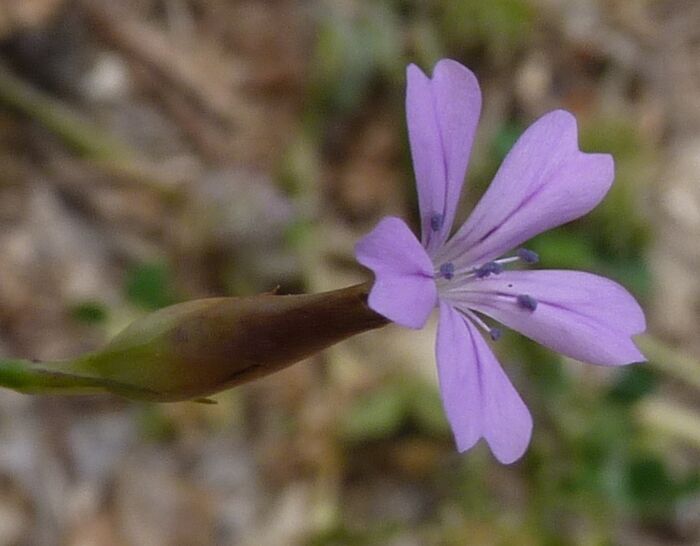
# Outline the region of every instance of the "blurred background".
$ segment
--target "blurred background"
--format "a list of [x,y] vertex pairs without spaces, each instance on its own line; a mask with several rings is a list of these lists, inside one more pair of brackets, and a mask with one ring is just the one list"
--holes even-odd
[[569,361],[509,332],[495,348],[536,421],[532,444],[524,460],[505,468],[482,445],[461,456],[456,451],[440,405],[433,356],[434,324],[419,333],[392,326],[356,337],[286,371],[215,397],[219,404],[145,405],[108,397],[63,398],[23,396],[7,390],[0,391],[0,545],[242,545],[247,546],[700,545],[700,65],[700,2],[687,0],[4,0],[0,2],[0,357],[56,359],[95,349],[136,317],[174,302],[207,296],[251,294],[280,287],[281,292],[313,292],[342,287],[370,278],[353,260],[352,245],[386,213],[416,220],[417,207],[404,119],[404,66],[414,61],[428,71],[441,56],[457,59],[476,71],[483,89],[484,109],[471,162],[464,214],[484,190],[507,151],[527,125],[551,108],[566,108],[578,116],[582,149],[615,155],[617,181],[602,206],[585,218],[532,240],[543,266],[581,269],[609,276],[629,287],[646,308],[651,331],[640,341],[651,363],[622,369],[603,369]]

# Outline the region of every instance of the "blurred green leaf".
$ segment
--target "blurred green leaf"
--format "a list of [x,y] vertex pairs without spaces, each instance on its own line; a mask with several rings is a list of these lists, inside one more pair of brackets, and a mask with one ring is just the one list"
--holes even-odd
[[344,436],[351,441],[362,441],[380,439],[391,435],[397,432],[402,424],[407,408],[405,392],[401,385],[393,383],[357,399],[344,417],[342,424],[342,431]]
[[284,233],[285,243],[292,248],[302,248],[308,245],[309,241],[312,240],[315,233],[316,232],[314,224],[306,219],[302,218],[289,224]]
[[679,496],[684,496],[697,495],[700,491],[700,472],[696,471],[693,472],[683,480],[679,484],[678,490]]
[[592,245],[591,239],[583,233],[576,233],[559,228],[543,233],[527,243],[527,247],[532,249],[539,254],[543,265],[549,268],[559,268],[589,270],[597,269],[596,253]]
[[608,398],[617,403],[628,405],[634,403],[644,396],[653,392],[658,384],[658,376],[650,366],[639,365],[637,366],[631,366],[621,370],[617,380],[608,393]]
[[508,360],[525,367],[526,375],[532,382],[533,386],[542,399],[550,401],[568,391],[570,384],[563,371],[559,355],[537,343],[521,335],[507,332],[503,340]]
[[491,144],[491,154],[495,162],[500,165],[523,132],[524,128],[520,123],[512,122],[505,122],[500,128],[496,134]]
[[417,381],[407,390],[407,400],[410,406],[411,417],[420,431],[433,435],[443,436],[450,434],[450,428],[445,416],[441,399],[436,385]]
[[152,263],[148,264],[142,264],[132,269],[128,274],[126,284],[126,293],[129,300],[134,304],[145,309],[154,310],[173,304],[177,301],[172,288],[170,271],[166,265],[159,263]]
[[629,492],[636,509],[648,516],[662,516],[667,514],[670,510],[679,490],[677,485],[669,474],[663,461],[656,456],[648,455],[639,457],[631,461],[626,477]]
[[638,259],[649,241],[649,231],[648,222],[641,210],[650,180],[650,162],[652,158],[651,147],[642,137],[634,125],[629,120],[619,119],[604,118],[589,121],[582,126],[580,137],[581,148],[586,151],[610,153],[615,161],[615,182],[603,201],[586,220],[596,228],[589,235],[599,251],[610,261],[617,262],[621,260]]
[[356,400],[343,420],[343,433],[346,438],[355,441],[365,441],[385,438],[397,433],[407,426],[420,433],[435,436],[448,435],[450,430],[443,411],[441,399],[436,386],[415,378],[392,377],[379,389]]
[[385,522],[379,525],[358,530],[340,526],[322,531],[311,537],[306,543],[307,546],[381,546],[387,543],[400,527],[389,522]]
[[454,0],[444,3],[442,24],[450,44],[455,46],[482,47],[488,52],[492,60],[497,62],[507,60],[526,42],[531,32],[535,14],[527,0],[492,0],[485,2],[478,0]]
[[137,415],[139,429],[143,437],[150,441],[162,443],[170,442],[176,438],[178,432],[176,424],[162,409],[158,404],[145,404],[141,406],[140,411]]
[[318,118],[322,117],[327,119],[335,113],[347,114],[358,110],[368,91],[375,76],[381,73],[398,76],[403,70],[401,51],[401,35],[396,15],[384,3],[370,3],[350,13],[342,11],[332,12],[322,19],[316,45],[315,61],[312,71],[312,83],[311,92],[313,108],[311,114]]
[[95,324],[102,323],[107,319],[108,313],[107,307],[103,303],[96,301],[86,301],[73,305],[70,309],[71,316],[77,321],[89,324]]

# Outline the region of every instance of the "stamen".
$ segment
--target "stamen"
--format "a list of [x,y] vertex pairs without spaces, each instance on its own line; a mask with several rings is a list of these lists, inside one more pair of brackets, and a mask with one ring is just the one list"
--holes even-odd
[[497,263],[501,265],[505,265],[507,264],[516,262],[520,260],[520,258],[516,256],[511,257],[503,258],[494,261]]
[[[519,261],[523,261],[529,264],[538,263],[539,257],[537,253],[528,249],[521,248],[516,251],[517,255],[498,259],[485,263],[478,267],[462,269],[466,266],[460,263],[458,259],[453,262],[448,262],[439,269],[443,277],[449,280],[453,278],[456,269],[458,269],[456,274],[462,279],[474,278],[481,279],[487,278],[491,275],[497,275],[504,271],[504,266]],[[431,224],[433,226],[443,219],[441,215],[433,215]],[[442,267],[450,267],[443,271]]]
[[454,276],[454,265],[452,262],[448,262],[441,265],[439,269],[441,276],[450,281]]
[[521,294],[516,297],[517,304],[524,309],[529,310],[527,311],[533,312],[536,310],[538,303],[536,299],[529,295],[525,294]]
[[442,228],[444,221],[444,215],[435,213],[430,217],[430,226],[433,232],[438,232]]
[[468,309],[464,308],[465,309],[458,309],[458,313],[459,312],[469,319],[485,332],[488,333],[492,340],[497,341],[501,337],[502,333],[499,328],[490,328],[477,314],[472,311]]
[[475,276],[478,278],[485,278],[492,274],[498,274],[502,272],[503,268],[501,264],[497,262],[493,261],[486,263],[475,270]]
[[528,264],[536,264],[539,260],[539,255],[535,252],[525,248],[521,248],[517,250],[517,256],[523,261]]

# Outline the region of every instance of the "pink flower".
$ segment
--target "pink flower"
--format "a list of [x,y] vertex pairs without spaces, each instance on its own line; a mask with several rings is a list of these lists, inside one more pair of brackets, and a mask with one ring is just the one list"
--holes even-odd
[[436,66],[431,80],[415,65],[408,66],[406,109],[420,207],[422,243],[400,218],[386,217],[355,246],[358,261],[372,270],[376,278],[369,297],[369,307],[392,321],[409,328],[422,329],[435,306],[439,309],[436,355],[442,402],[460,452],[468,450],[483,436],[498,460],[509,464],[522,456],[530,441],[532,426],[531,415],[481,334],[479,326],[497,340],[500,330],[488,327],[480,316],[487,316],[567,356],[593,364],[615,366],[646,360],[631,338],[645,330],[645,315],[633,297],[621,286],[605,278],[583,272],[559,270],[505,270],[504,266],[514,261],[537,262],[536,253],[523,249],[502,257],[535,235],[584,215],[596,206],[610,189],[615,173],[611,155],[582,153],[578,148],[576,120],[570,113],[560,110],[544,115],[525,131],[504,160],[492,183],[463,225],[450,236],[481,107],[480,89],[473,73],[453,60],[441,60]]

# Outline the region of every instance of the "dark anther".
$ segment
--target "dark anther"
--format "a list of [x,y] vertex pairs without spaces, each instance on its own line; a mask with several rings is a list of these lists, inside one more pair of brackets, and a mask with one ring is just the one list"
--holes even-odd
[[533,313],[536,309],[538,304],[537,300],[530,296],[531,295],[521,294],[516,297],[517,304],[521,307]]
[[432,215],[430,220],[430,224],[432,231],[437,232],[441,229],[443,225],[444,219],[443,215],[437,213]]
[[539,260],[539,255],[535,252],[524,248],[520,248],[517,252],[517,256],[523,261],[529,264],[536,264]]
[[503,268],[501,264],[491,261],[493,262],[488,262],[477,269],[475,273],[477,278],[483,278],[487,277],[492,274],[498,274],[502,272]]
[[454,275],[454,265],[452,262],[448,262],[441,265],[439,270],[441,275],[447,280],[451,280]]

